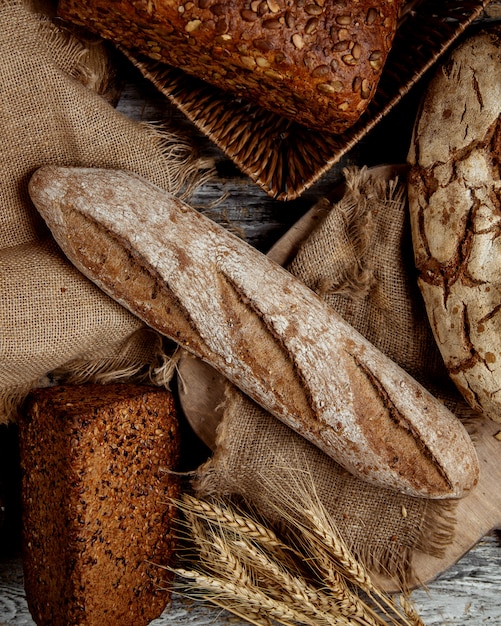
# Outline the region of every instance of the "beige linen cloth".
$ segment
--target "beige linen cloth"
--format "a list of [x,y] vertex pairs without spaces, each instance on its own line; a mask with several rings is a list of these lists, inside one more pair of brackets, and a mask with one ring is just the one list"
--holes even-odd
[[32,387],[49,382],[53,372],[79,381],[94,380],[104,381],[141,374],[164,365],[162,340],[127,311],[102,293],[63,258],[28,197],[27,183],[34,170],[45,164],[118,168],[132,170],[171,192],[178,193],[192,183],[200,165],[190,144],[171,131],[131,120],[115,110],[105,97],[109,64],[105,48],[95,41],[86,41],[66,31],[59,20],[50,18],[53,8],[50,2],[33,2],[18,0],[0,0],[0,382],[0,424],[13,421],[26,394]]

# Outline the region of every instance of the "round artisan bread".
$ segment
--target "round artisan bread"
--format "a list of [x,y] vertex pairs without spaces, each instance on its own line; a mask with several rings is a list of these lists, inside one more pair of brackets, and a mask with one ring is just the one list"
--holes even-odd
[[494,27],[470,37],[454,50],[448,61],[439,69],[430,84],[417,117],[409,160],[411,167],[408,183],[409,202],[416,264],[419,271],[419,283],[436,340],[451,377],[470,405],[496,421],[501,422],[501,211],[499,159],[501,154],[501,28]]
[[98,0],[81,3],[74,0],[61,0],[58,11],[61,17],[81,24],[128,49],[145,54],[151,58],[179,68],[218,87],[307,126],[336,133],[340,133],[355,123],[372,99],[395,34],[399,10],[404,0],[338,0],[334,2],[319,0],[167,0],[160,2],[132,2],[128,0],[117,0],[111,3]]

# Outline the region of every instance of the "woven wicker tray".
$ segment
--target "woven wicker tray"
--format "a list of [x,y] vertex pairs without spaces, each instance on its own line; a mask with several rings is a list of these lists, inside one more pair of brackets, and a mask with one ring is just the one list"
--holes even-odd
[[325,173],[386,115],[475,19],[479,17],[490,2],[486,0],[415,0],[409,3],[411,9],[406,12],[399,27],[374,99],[356,125],[341,135],[331,135],[311,130],[228,94],[169,66],[127,54],[145,77],[187,116],[190,121],[225,153],[243,173],[247,175],[270,196],[279,200],[291,200],[298,197]]

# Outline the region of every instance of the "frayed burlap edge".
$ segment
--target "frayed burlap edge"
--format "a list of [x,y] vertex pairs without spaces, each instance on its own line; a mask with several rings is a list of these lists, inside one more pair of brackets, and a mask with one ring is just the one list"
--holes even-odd
[[[115,356],[99,357],[83,355],[40,377],[19,385],[4,389],[0,395],[0,414],[8,416],[10,422],[14,423],[18,420],[26,398],[33,389],[48,387],[61,384],[79,385],[96,383],[97,384],[127,383],[148,384],[170,390],[172,381],[180,355],[180,350],[155,331],[145,326],[135,331],[126,339],[119,352]],[[142,355],[135,354],[134,346],[140,344],[148,347],[149,358],[147,362]]]
[[[56,3],[48,1],[23,0],[22,4],[25,9],[37,15],[37,21],[38,37],[50,47],[62,70],[86,87],[98,94],[102,95],[106,94],[115,78],[115,73],[112,59],[106,48],[105,42],[101,38],[81,35],[54,18]],[[5,6],[15,7],[19,5],[19,0],[5,0]]]
[[[365,297],[374,285],[375,279],[375,268],[367,259],[371,245],[375,227],[374,211],[379,211],[382,207],[392,205],[405,206],[405,187],[397,174],[388,180],[384,177],[375,176],[367,167],[350,166],[343,169],[345,180],[345,192],[341,199],[335,202],[337,214],[343,221],[350,243],[353,248],[353,263],[345,268],[336,281],[328,277],[322,277],[316,285],[308,285],[322,298],[328,295],[348,295],[354,299]],[[334,205],[326,198],[322,198],[326,211]],[[295,274],[295,258],[288,269]],[[309,236],[308,241],[315,237],[315,230]],[[321,222],[317,228],[322,227]]]
[[417,552],[439,559],[445,555],[446,548],[451,544],[455,536],[456,516],[455,518],[456,501],[428,501],[426,513],[421,520],[421,525],[414,530],[415,545],[411,547],[403,547],[396,542],[390,542],[384,547],[379,547],[370,551],[362,546],[351,547],[357,556],[368,568],[374,574],[391,578],[398,584],[402,591],[407,592],[418,582],[413,567],[413,560]]
[[[155,385],[169,388],[175,371],[179,350],[175,348],[157,332],[145,326],[137,330],[130,335],[123,345],[119,354],[111,358],[98,358],[86,356],[72,360],[49,374],[48,378],[58,383],[71,384],[80,384],[91,383],[107,384],[127,381],[142,382],[149,382]],[[144,358],[134,358],[134,345],[146,345],[151,358],[146,363]],[[127,356],[132,353],[133,357]]]
[[[161,153],[174,167],[164,172],[168,179],[167,188],[171,194],[176,195],[184,201],[189,201],[192,195],[197,191],[200,186],[217,179],[217,172],[214,158],[199,155],[196,150],[196,146],[187,139],[173,134],[171,130],[165,128],[162,122],[149,121],[147,122],[139,122],[139,126],[155,141]],[[216,204],[221,200],[217,199]]]

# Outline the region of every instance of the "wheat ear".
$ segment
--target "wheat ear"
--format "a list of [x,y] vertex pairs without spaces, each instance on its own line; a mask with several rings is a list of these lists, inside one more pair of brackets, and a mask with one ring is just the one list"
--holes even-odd
[[230,536],[226,536],[228,530],[215,524],[208,524],[195,516],[191,515],[193,539],[199,547],[201,561],[211,575],[234,583],[236,588],[256,588],[259,579],[259,585],[270,598],[278,601],[281,606],[284,602],[290,607],[301,607],[300,614],[319,626],[335,626],[340,623],[340,612],[334,616],[332,612],[325,612],[326,597],[321,600],[318,593],[302,579],[289,571],[283,564],[276,561],[255,543],[255,539],[250,539],[245,535],[247,525],[240,524],[239,529],[244,532],[235,533],[235,526],[231,526]]
[[220,525],[255,539],[272,547],[288,548],[278,537],[274,531],[268,528],[254,519],[245,514],[241,514],[234,508],[211,502],[198,499],[186,493],[182,497],[182,501],[177,504],[184,510],[199,514],[203,519],[216,521]]
[[[315,501],[310,491],[303,499],[303,503],[295,502],[299,510],[293,513],[289,505],[284,512],[284,518],[294,531],[293,545],[279,538],[275,532],[241,510],[232,509],[231,504],[202,501],[187,495],[183,498],[182,505],[194,544],[199,548],[198,568],[176,570],[179,576],[190,580],[190,587],[198,590],[199,596],[259,626],[268,625],[270,620],[288,626],[349,626],[382,626],[390,624],[404,626],[423,626],[407,597],[400,602],[404,615],[390,597],[377,589],[363,565],[358,562],[346,545],[326,511]],[[357,587],[367,596],[363,601],[356,592]]]
[[175,504],[186,513],[197,515],[207,523],[213,522],[218,526],[257,541],[271,552],[276,553],[278,558],[292,565],[294,561],[290,558],[294,553],[294,548],[281,540],[273,530],[248,514],[238,510],[235,506],[214,501],[200,500],[189,494],[185,493],[180,501]]
[[[406,596],[406,605],[402,607],[403,613],[396,608],[392,598],[375,586],[371,576],[364,564],[355,557],[344,540],[318,494],[315,479],[305,456],[301,455],[295,465],[297,469],[293,469],[284,462],[278,463],[282,471],[289,472],[288,482],[289,490],[278,490],[263,475],[262,482],[266,489],[268,506],[275,508],[276,514],[286,520],[291,528],[304,537],[305,547],[309,551],[313,561],[317,559],[325,564],[330,562],[333,568],[337,569],[339,573],[357,586],[370,597],[378,610],[382,611],[392,624],[399,623],[411,626],[419,626],[417,613],[413,607],[410,598]],[[393,611],[398,620],[388,614],[385,607]]]
[[[355,584],[370,597],[378,609],[384,613],[391,623],[396,624],[402,623],[406,626],[413,626],[413,621],[409,621],[406,612],[400,612],[391,598],[375,586],[370,575],[364,565],[356,559],[337,530],[333,522],[319,501],[313,505],[301,511],[306,521],[299,525],[307,543],[311,548],[313,554],[320,555],[320,563],[324,559],[331,560],[333,565],[346,579]],[[389,611],[393,612],[393,616]]]
[[348,586],[346,580],[340,572],[338,568],[333,567],[332,560],[320,552],[312,560],[319,572],[319,576],[325,583],[326,588],[325,595],[331,594],[339,604],[343,613],[351,616],[359,622],[368,626],[382,626],[386,623],[375,611],[354,592]]
[[[276,599],[270,599],[267,594],[255,587],[242,587],[230,581],[219,579],[191,570],[179,569],[175,570],[180,576],[192,580],[200,588],[214,593],[218,602],[231,610],[231,602],[236,602],[241,606],[254,608],[265,611],[271,617],[280,623],[289,626],[295,626],[299,623],[308,626],[319,626],[320,622],[316,618],[311,619],[287,604]],[[336,621],[332,622],[333,626],[350,626],[350,622],[341,616]],[[242,610],[242,615],[246,614]]]
[[234,541],[233,547],[242,560],[249,563],[249,567],[258,572],[269,594],[282,599],[286,599],[288,603],[301,606],[303,612],[325,624],[338,623],[338,618],[342,613],[339,609],[339,603],[325,595],[322,591],[317,589],[307,582],[305,578],[289,571],[283,564],[276,561],[255,545],[245,540]]

